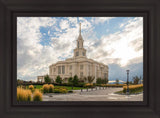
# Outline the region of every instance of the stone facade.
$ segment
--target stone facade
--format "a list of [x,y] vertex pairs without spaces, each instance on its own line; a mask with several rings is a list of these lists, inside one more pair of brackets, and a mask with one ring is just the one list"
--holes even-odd
[[[86,55],[86,49],[84,49],[83,44],[84,41],[81,34],[81,25],[80,23],[79,34],[77,41],[77,46],[75,50],[74,48],[74,56],[71,58],[69,58],[64,61],[59,61],[56,63],[49,66],[49,77],[53,80],[51,81],[55,81],[57,76],[60,75],[63,80],[64,78],[64,82],[65,82],[69,81],[66,79],[72,76],[72,77],[77,74],[78,78],[83,79],[85,77],[91,76],[95,77],[93,83],[96,83],[96,79],[99,77],[103,79],[107,79],[108,81],[108,66],[102,63],[100,63],[92,59],[88,59]],[[38,80],[39,79],[41,76],[38,76]]]

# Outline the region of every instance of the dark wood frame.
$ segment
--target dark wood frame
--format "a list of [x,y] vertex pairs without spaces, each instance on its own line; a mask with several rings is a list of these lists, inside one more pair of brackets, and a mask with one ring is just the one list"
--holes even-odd
[[[126,117],[135,118],[156,118],[160,117],[160,96],[159,92],[160,88],[159,83],[160,85],[160,73],[158,73],[158,68],[160,64],[159,60],[160,56],[159,49],[160,40],[158,40],[160,37],[160,0],[140,0],[136,1],[126,0],[127,1],[119,0],[114,0],[110,1],[104,0],[87,0],[83,1],[65,0],[53,0],[55,1],[47,0],[0,0],[0,117],[4,118],[25,117],[35,117],[39,118],[48,117],[107,117],[115,118],[118,117],[128,118]],[[142,102],[79,102],[25,102],[17,103],[16,100],[16,48],[17,43],[16,40],[16,16],[143,16],[144,18],[144,84],[144,101]]]

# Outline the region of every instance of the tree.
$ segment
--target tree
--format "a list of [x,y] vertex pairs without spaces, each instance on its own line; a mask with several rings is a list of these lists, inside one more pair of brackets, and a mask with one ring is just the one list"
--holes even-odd
[[61,84],[62,82],[62,78],[58,75],[56,79],[56,83],[57,83]]
[[51,82],[51,78],[50,80],[48,73],[44,78],[45,79],[45,83],[50,83]]
[[78,83],[78,76],[76,74],[73,79],[73,85],[77,85]]
[[95,78],[96,77],[90,76],[88,76],[88,82],[91,83],[92,83]]
[[140,80],[141,79],[137,76],[133,77],[133,82],[134,84],[138,84]]
[[102,79],[101,78],[97,78],[96,82],[97,84],[101,84],[102,83]]
[[73,84],[73,79],[74,78],[70,77],[69,76],[68,83]]
[[119,80],[117,78],[116,80],[116,84],[119,84]]

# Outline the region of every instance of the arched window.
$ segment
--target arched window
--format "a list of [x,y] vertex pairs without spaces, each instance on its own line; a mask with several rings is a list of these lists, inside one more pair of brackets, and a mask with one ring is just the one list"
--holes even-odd
[[76,55],[77,56],[79,56],[79,52],[77,50]]
[[78,49],[79,47],[79,40],[78,42]]

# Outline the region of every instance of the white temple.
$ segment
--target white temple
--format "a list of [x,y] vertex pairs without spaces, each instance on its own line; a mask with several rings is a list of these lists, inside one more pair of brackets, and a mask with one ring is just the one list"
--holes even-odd
[[[102,63],[96,61],[92,59],[88,59],[86,54],[87,50],[83,48],[84,41],[81,34],[81,24],[80,22],[79,29],[79,35],[77,39],[77,46],[74,50],[74,56],[71,58],[66,59],[65,61],[58,61],[58,62],[53,64],[49,66],[49,77],[54,81],[55,81],[57,76],[59,75],[62,79],[66,79],[64,81],[66,82],[68,81],[67,78],[72,77],[77,74],[78,78],[83,79],[85,77],[92,76],[96,78],[93,81],[93,83],[96,83],[96,79],[99,77],[103,79],[109,80],[108,79],[108,66]],[[38,76],[37,78],[37,82],[38,81],[44,82],[44,76]]]

